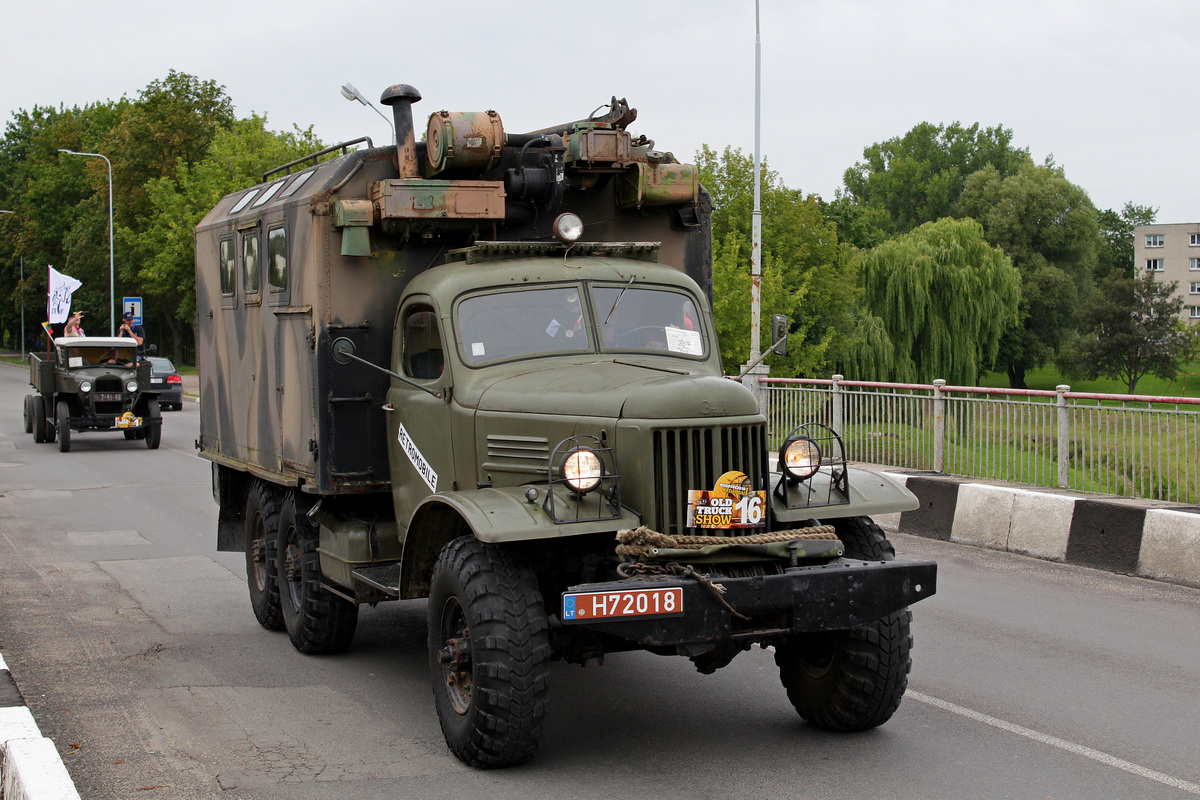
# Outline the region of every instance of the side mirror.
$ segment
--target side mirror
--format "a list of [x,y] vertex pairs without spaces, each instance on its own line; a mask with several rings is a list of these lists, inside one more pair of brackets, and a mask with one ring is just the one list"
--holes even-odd
[[790,325],[788,317],[784,315],[778,314],[773,316],[772,325],[772,341],[774,346],[774,352],[779,355],[784,356],[788,355],[788,334]]
[[158,351],[156,344],[150,344],[146,349],[146,355],[156,355]]

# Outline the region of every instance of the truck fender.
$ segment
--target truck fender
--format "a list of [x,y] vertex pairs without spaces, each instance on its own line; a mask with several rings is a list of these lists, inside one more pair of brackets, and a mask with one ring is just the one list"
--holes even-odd
[[[848,466],[849,503],[830,505],[824,504],[829,494],[829,474],[824,469],[805,482],[792,486],[782,487],[788,498],[787,505],[776,496],[772,496],[774,517],[777,521],[785,523],[797,522],[815,517],[823,520],[835,518],[869,516],[915,510],[921,506],[919,500],[899,479],[889,474]],[[771,485],[773,489],[779,484],[780,476],[772,472]]]
[[[402,596],[407,597],[427,596],[431,570],[439,552],[448,543],[459,536],[470,535],[486,543],[506,543],[600,533],[613,533],[640,525],[640,516],[623,506],[617,518],[597,519],[556,523],[541,506],[547,489],[540,485],[538,499],[532,502],[526,497],[527,485],[433,494],[416,509],[407,529],[402,560]],[[560,498],[556,492],[556,501],[564,510],[568,501],[564,493]]]

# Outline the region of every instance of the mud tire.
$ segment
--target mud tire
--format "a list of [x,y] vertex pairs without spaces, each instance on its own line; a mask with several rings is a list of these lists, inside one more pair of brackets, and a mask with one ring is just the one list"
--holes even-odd
[[58,444],[59,451],[65,453],[70,451],[71,447],[71,431],[69,423],[70,408],[68,402],[60,400],[56,406],[56,424]]
[[464,763],[478,768],[500,768],[518,765],[533,757],[542,734],[548,694],[550,652],[547,617],[536,574],[515,551],[480,542],[469,536],[451,541],[441,552],[434,567],[429,602],[429,664],[436,709],[447,747]]
[[345,651],[351,644],[357,624],[358,606],[322,588],[318,549],[319,536],[305,514],[298,512],[294,493],[289,492],[283,501],[278,528],[277,583],[283,620],[293,646],[300,652],[308,654],[331,654]]
[[[863,731],[884,724],[899,707],[907,686],[907,678],[911,668],[911,613],[905,608],[853,630],[794,635],[776,647],[775,660],[790,701],[802,718],[819,728],[841,732]],[[845,547],[847,558],[880,561],[895,560],[894,548],[877,524],[867,517],[830,520]]]
[[252,609],[259,624],[268,630],[277,631],[286,630],[280,603],[280,597],[277,579],[278,535],[280,516],[280,501],[267,483],[255,480],[249,492],[244,514],[245,526],[245,546],[247,581]]

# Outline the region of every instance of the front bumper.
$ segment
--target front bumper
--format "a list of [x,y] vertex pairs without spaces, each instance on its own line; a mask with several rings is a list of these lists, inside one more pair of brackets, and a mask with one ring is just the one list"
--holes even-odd
[[[936,593],[936,562],[925,560],[880,562],[839,559],[824,564],[786,568],[783,574],[733,578],[712,574],[712,581],[726,588],[720,600],[699,580],[671,575],[655,575],[570,587],[567,593],[629,594],[639,590],[680,587],[683,613],[677,616],[637,617],[598,620],[562,619],[563,626],[589,628],[646,646],[672,646],[721,641],[755,641],[797,633],[852,629],[917,602]],[[735,617],[725,605],[745,616],[748,620]],[[564,617],[560,599],[560,618]]]

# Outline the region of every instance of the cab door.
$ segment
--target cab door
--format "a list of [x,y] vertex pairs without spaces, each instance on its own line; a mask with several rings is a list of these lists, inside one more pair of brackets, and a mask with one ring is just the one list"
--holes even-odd
[[455,484],[450,403],[452,379],[449,359],[444,357],[445,338],[438,311],[431,298],[421,296],[407,299],[399,311],[392,370],[412,381],[414,385],[393,378],[388,393],[389,458],[393,497],[398,523],[405,532],[415,510],[430,494],[451,490]]

